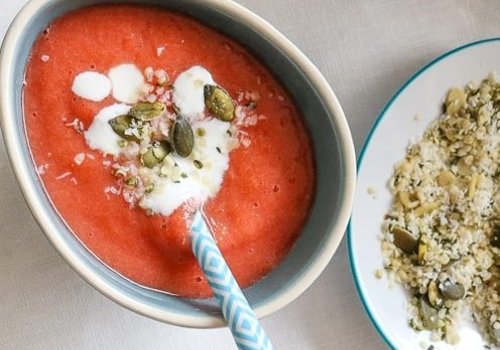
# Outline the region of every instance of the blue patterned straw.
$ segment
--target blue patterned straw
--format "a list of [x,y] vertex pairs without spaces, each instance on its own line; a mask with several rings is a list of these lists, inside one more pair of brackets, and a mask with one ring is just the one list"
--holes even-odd
[[192,250],[202,269],[215,296],[218,301],[224,317],[232,333],[238,348],[242,350],[272,350],[274,349],[271,343],[257,319],[255,314],[242,292],[224,259],[206,224],[200,211],[197,211],[191,226],[192,236]]

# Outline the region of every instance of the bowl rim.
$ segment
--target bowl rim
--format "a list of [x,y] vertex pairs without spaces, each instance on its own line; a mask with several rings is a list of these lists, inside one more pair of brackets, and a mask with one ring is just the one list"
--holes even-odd
[[[16,107],[10,87],[14,85],[14,57],[18,40],[38,11],[50,4],[53,0],[30,0],[20,11],[11,24],[5,36],[0,52],[0,118],[0,122],[8,155],[23,195],[33,215],[47,238],[62,257],[81,277],[102,294],[125,308],[150,318],[175,325],[197,328],[212,328],[226,325],[221,317],[212,315],[190,316],[167,310],[161,310],[128,296],[99,276],[74,253],[59,234],[54,222],[35,191],[36,180],[30,176],[30,168],[26,163],[16,161],[15,154],[21,154],[24,135],[19,135],[16,128]],[[229,15],[252,28],[281,51],[307,76],[323,102],[337,133],[340,150],[344,161],[343,183],[339,185],[340,207],[338,218],[327,235],[322,248],[303,272],[289,287],[255,308],[254,310],[258,318],[265,317],[281,309],[299,297],[318,277],[328,264],[339,246],[347,227],[354,200],[356,181],[356,161],[354,146],[350,130],[345,115],[338,99],[326,80],[314,64],[288,39],[272,25],[259,16],[234,1],[220,0],[202,0],[213,8]]]
[[[380,125],[384,120],[387,113],[398,98],[416,79],[427,72],[430,68],[449,57],[475,46],[500,41],[500,37],[493,37],[467,43],[447,51],[432,59],[422,66],[403,83],[390,98],[377,116],[370,129],[368,130],[367,135],[358,157],[357,166],[357,173],[361,172],[362,167],[365,154],[370,144]],[[397,350],[394,339],[388,335],[370,307],[366,295],[368,294],[362,286],[361,279],[359,273],[353,240],[353,236],[352,219],[350,219],[347,229],[347,241],[349,266],[354,284],[357,293],[366,315],[382,340],[392,350]]]

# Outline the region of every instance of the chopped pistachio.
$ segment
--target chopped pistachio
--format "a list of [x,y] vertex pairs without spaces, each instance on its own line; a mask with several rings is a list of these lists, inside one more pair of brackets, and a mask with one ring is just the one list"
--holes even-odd
[[151,168],[163,161],[163,159],[167,156],[169,152],[169,148],[167,143],[163,142],[159,142],[147,149],[147,151],[142,155],[141,160],[144,166]]
[[197,128],[196,131],[197,136],[202,137],[206,135],[206,133],[205,129],[201,128]]
[[203,168],[203,164],[202,162],[198,160],[194,160],[193,162],[196,167],[196,168],[201,169]]
[[429,302],[433,307],[438,307],[442,305],[443,301],[440,295],[436,281],[431,281],[428,286],[428,290],[427,295]]
[[138,177],[132,176],[125,179],[125,184],[128,186],[133,187],[137,187],[139,183],[139,182],[137,178]]
[[118,141],[118,146],[121,148],[125,148],[127,145],[127,141],[123,139],[122,139]]
[[121,178],[123,178],[127,176],[127,171],[126,171],[121,167],[117,169],[114,172],[114,176]]

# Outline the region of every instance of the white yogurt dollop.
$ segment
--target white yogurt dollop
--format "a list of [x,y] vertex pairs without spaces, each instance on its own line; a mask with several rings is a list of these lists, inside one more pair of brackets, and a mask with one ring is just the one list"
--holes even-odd
[[118,146],[118,142],[123,139],[115,133],[108,122],[110,119],[123,114],[127,114],[130,109],[130,106],[123,104],[114,104],[102,109],[94,118],[92,123],[88,129],[84,134],[87,143],[91,149],[98,150],[105,154],[118,155],[122,149]]
[[[150,193],[144,193],[138,204],[143,208],[158,214],[168,216],[187,202],[192,203],[202,203],[215,196],[221,188],[225,173],[229,166],[229,158],[231,138],[227,131],[232,124],[215,119],[205,119],[204,84],[215,84],[211,74],[204,68],[200,66],[194,66],[181,73],[175,81],[172,102],[180,109],[182,116],[188,119],[193,129],[195,137],[195,142],[193,151],[187,158],[183,158],[174,153],[170,153],[163,161],[159,169],[162,176],[154,175],[154,190]],[[123,139],[115,133],[109,124],[109,120],[117,116],[129,113],[132,104],[136,103],[143,92],[144,77],[134,64],[123,64],[112,68],[109,72],[109,80],[104,76],[108,84],[108,95],[111,88],[114,99],[122,103],[117,103],[104,108],[95,116],[93,122],[84,134],[86,141],[90,148],[101,151],[102,153],[118,156],[122,151],[118,142]],[[82,89],[88,91],[97,89],[96,77],[91,78],[95,80],[81,80]]]
[[170,215],[179,207],[189,200],[201,203],[215,196],[220,189],[226,172],[229,166],[229,155],[228,144],[229,136],[227,132],[229,124],[216,119],[194,122],[193,129],[196,135],[196,130],[200,129],[204,130],[204,136],[196,136],[195,141],[195,146],[191,155],[187,158],[181,158],[175,155],[169,155],[169,162],[176,163],[178,167],[170,167],[176,172],[182,172],[187,177],[177,180],[174,174],[167,174],[167,177],[160,178],[155,185],[155,190],[143,198],[140,203],[141,207],[166,216]]
[[173,101],[180,110],[183,115],[191,121],[198,120],[200,115],[204,112],[205,108],[204,95],[204,84],[215,84],[211,74],[204,68],[200,66],[194,66],[179,75],[173,84],[174,90],[173,97]]
[[75,78],[72,85],[72,92],[76,95],[82,98],[96,102],[99,102],[103,100],[110,94],[112,87],[111,83],[107,76],[96,72],[89,71],[78,74]]
[[145,83],[143,73],[133,64],[122,64],[110,69],[108,75],[112,84],[112,92],[113,96],[117,101],[130,104],[136,103],[141,95],[142,89]]

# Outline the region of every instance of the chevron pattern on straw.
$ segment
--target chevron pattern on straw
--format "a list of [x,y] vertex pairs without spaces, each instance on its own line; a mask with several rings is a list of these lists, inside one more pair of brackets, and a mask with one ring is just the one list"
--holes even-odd
[[191,228],[192,234],[192,250],[199,263],[220,306],[224,317],[233,335],[239,349],[244,350],[272,350],[274,349],[271,343],[257,319],[257,318],[234,278],[212,236],[199,210],[195,215]]

